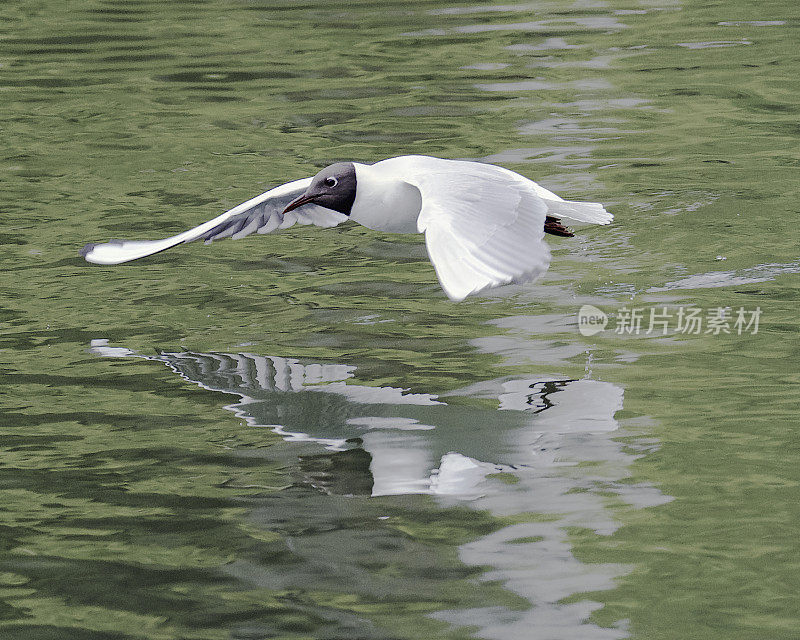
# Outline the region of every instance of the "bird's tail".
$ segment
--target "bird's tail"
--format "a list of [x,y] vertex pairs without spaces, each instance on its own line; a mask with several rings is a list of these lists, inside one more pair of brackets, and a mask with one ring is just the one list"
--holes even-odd
[[613,215],[606,211],[602,204],[596,203],[582,202],[559,200],[548,200],[545,201],[548,208],[547,215],[566,218],[571,221],[594,224],[605,225],[611,223],[613,219]]

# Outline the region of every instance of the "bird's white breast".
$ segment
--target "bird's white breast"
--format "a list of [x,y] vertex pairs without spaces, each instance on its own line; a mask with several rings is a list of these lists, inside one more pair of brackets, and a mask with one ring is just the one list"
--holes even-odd
[[362,225],[375,230],[396,233],[418,233],[417,221],[422,205],[421,192],[414,186],[394,176],[378,167],[354,163],[356,174],[356,195],[349,218]]

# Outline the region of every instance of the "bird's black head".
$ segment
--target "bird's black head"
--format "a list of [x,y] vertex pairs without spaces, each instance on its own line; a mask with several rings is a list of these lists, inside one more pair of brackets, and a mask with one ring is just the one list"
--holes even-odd
[[284,210],[285,213],[308,203],[313,203],[349,216],[356,196],[356,175],[355,168],[352,162],[339,162],[331,165],[322,170],[313,178],[312,182],[303,195],[290,202]]

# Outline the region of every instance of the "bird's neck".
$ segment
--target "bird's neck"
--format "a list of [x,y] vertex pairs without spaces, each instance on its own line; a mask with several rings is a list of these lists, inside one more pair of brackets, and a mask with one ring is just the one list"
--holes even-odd
[[356,197],[351,210],[350,218],[366,227],[376,230],[394,233],[418,233],[417,222],[421,207],[421,195],[417,188],[404,181],[380,171],[372,166],[354,163],[356,170]]

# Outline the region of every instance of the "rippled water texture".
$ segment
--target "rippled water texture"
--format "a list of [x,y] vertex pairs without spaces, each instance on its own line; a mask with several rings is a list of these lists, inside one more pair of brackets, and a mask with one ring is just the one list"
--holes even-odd
[[[794,2],[565,1],[506,4],[265,2],[8,0],[0,4],[0,288],[0,636],[10,639],[427,638],[526,640],[798,638],[798,297],[798,20]],[[76,255],[83,243],[111,238],[158,238],[191,227],[262,191],[342,158],[369,162],[406,152],[490,161],[519,171],[566,197],[603,202],[617,217],[612,227],[579,229],[575,239],[552,238],[553,264],[545,279],[453,304],[441,293],[419,237],[382,235],[353,225],[186,246],[118,268],[88,265]],[[623,331],[637,308],[643,317],[689,309],[729,308],[729,332]],[[579,333],[577,315],[583,304],[608,315],[605,331]],[[732,324],[739,310],[760,311],[758,333]]]

